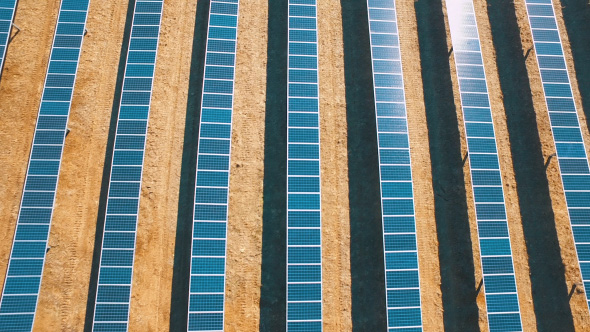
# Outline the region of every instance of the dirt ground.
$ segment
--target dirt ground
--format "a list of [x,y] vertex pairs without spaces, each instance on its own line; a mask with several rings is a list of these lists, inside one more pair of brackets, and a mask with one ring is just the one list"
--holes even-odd
[[324,329],[330,331],[352,331],[351,308],[350,245],[350,229],[348,197],[348,175],[346,109],[344,79],[342,20],[340,1],[334,0],[328,1],[318,1],[319,74],[320,92],[321,163],[322,197],[322,228],[323,302]]
[[440,270],[438,253],[438,242],[436,234],[436,224],[434,216],[434,194],[432,184],[431,167],[424,101],[421,72],[416,16],[414,8],[414,1],[396,1],[404,78],[408,123],[409,128],[415,203],[416,223],[418,239],[419,262],[423,325],[425,331],[444,331]]
[[173,0],[164,2],[163,17],[155,76],[147,139],[142,188],[140,203],[130,316],[129,331],[168,331],[170,324],[170,308],[176,224],[177,220],[179,189],[186,109],[196,6],[196,0],[187,1]]
[[[474,1],[477,20],[491,104],[504,187],[505,198],[513,256],[515,268],[523,328],[526,331],[536,331],[536,322],[532,302],[531,288],[529,274],[528,258],[521,221],[511,156],[510,145],[506,123],[506,119],[495,59],[495,52],[493,47],[486,5],[485,1]],[[465,180],[473,249],[476,282],[478,285],[482,278],[479,245],[473,200],[473,193],[469,171],[465,169]],[[480,331],[488,331],[484,292],[479,292],[477,299],[480,315]],[[458,82],[456,76],[456,68],[452,54],[450,60],[455,100],[455,104],[460,105]],[[467,150],[464,130],[460,130],[461,135],[462,155],[466,154]],[[457,107],[457,115],[461,128],[463,125],[463,117],[461,109]],[[450,32],[447,25],[447,37],[449,50],[451,47]]]
[[266,72],[268,26],[268,2],[263,0],[241,1],[238,34],[238,41],[233,121],[232,156],[230,179],[230,198],[228,220],[228,238],[225,330],[230,331],[259,331],[262,243],[262,220],[265,131]]
[[[562,259],[565,267],[565,275],[568,289],[575,283],[582,282],[578,264],[562,186],[557,162],[552,161],[547,169],[547,174],[552,204],[555,215],[555,219],[560,246]],[[545,161],[555,150],[537,62],[532,52],[526,62],[540,136]],[[563,45],[573,91],[580,122],[584,136],[588,137],[588,131],[585,116],[582,110],[581,100],[575,77],[575,71],[573,66],[571,52],[565,27],[561,18],[561,5],[557,0],[554,5]],[[585,294],[577,290],[570,300],[571,309],[576,330],[583,331],[590,329],[590,320],[587,305],[585,301]],[[515,3],[524,50],[528,49],[533,46],[532,39],[524,2],[519,1]]]

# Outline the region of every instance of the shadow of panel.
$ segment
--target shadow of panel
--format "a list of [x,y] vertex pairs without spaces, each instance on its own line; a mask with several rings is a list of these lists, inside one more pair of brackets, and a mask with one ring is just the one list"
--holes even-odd
[[287,123],[286,109],[287,101],[287,42],[288,0],[268,0],[269,9],[268,38],[266,107],[265,120],[264,176],[263,183],[263,222],[262,245],[261,286],[260,311],[260,331],[269,332],[278,332],[286,330],[286,197]]
[[106,149],[104,163],[99,202],[93,253],[86,311],[84,331],[88,332],[92,331],[99,270],[100,258],[102,246],[102,240],[104,231],[107,197],[108,195],[110,175],[118,115],[128,48],[135,4],[135,0],[130,0],[128,5],[119,62],[112,108]]
[[590,3],[586,0],[561,0],[563,17],[571,48],[576,73],[575,77],[581,94],[583,108],[586,116],[587,125],[590,127],[590,37]]
[[348,165],[350,217],[350,245],[352,293],[352,319],[353,331],[387,331],[384,260],[378,152],[377,144],[370,43],[368,29],[367,2],[363,0],[341,0],[343,28],[347,115],[348,131]]
[[187,331],[188,309],[188,300],[190,276],[191,249],[196,172],[196,163],[198,147],[198,134],[200,118],[203,79],[209,7],[210,1],[197,1],[197,11],[193,39],[193,46],[192,50],[185,124],[184,139],[180,178],[177,224],[172,283],[170,315],[170,332]]
[[568,293],[552,207],[535,113],[515,9],[512,0],[488,0],[488,12],[497,59],[497,64],[504,101],[507,123],[523,228],[527,248],[533,299],[538,331],[574,331],[573,319],[568,300]]
[[[441,288],[444,312],[443,317],[445,331],[479,331],[479,314],[476,300],[473,256],[468,215],[458,121],[456,115],[447,46],[447,38],[441,1],[432,0],[420,0],[415,3],[423,83],[435,201],[435,214],[439,247],[439,259],[441,271]],[[418,197],[415,204],[421,204]]]

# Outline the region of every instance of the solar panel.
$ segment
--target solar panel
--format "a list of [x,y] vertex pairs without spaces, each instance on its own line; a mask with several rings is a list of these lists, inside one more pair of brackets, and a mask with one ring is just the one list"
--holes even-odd
[[322,331],[322,287],[320,166],[319,94],[318,77],[317,8],[315,0],[289,0],[288,12],[288,46],[287,157],[287,311],[287,331]]
[[136,0],[134,8],[132,26],[125,66],[124,79],[119,107],[110,176],[100,260],[92,330],[96,332],[107,331],[127,331],[128,327],[132,277],[135,252],[136,234],[144,155],[155,68],[163,5],[163,0]]
[[406,107],[395,0],[367,0],[373,77],[379,158],[385,272],[386,276],[386,302],[388,331],[422,331],[421,305],[413,189]]
[[[47,244],[51,222],[64,143],[81,48],[86,22],[89,0],[63,0],[61,4],[40,106],[18,219],[0,305],[0,331],[11,331],[16,332],[32,330],[37,305],[47,248]],[[14,2],[0,0],[0,7]]]
[[224,331],[225,270],[227,233],[227,220],[229,193],[229,177],[232,125],[233,101],[239,4],[239,0],[212,0],[210,6],[201,112],[199,133],[192,241],[188,317],[188,331]]
[[14,16],[16,10],[17,0],[0,0],[0,75],[3,68],[4,61],[8,44],[10,37]]
[[496,140],[478,31],[472,0],[447,0],[446,3],[453,47],[466,133],[480,249],[489,331],[522,331],[520,312],[504,196],[502,178],[499,163]]
[[[590,257],[587,253],[590,246],[590,174],[587,156],[573,95],[570,80],[554,10],[551,0],[526,0],[526,6],[539,68],[555,146],[571,225],[579,263],[585,290],[590,282]],[[590,299],[590,294],[586,293],[587,304]]]

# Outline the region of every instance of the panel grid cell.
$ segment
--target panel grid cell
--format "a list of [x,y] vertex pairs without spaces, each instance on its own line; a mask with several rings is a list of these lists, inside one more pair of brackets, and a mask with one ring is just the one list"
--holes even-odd
[[320,163],[319,148],[320,144],[319,109],[317,22],[317,8],[315,0],[290,0],[288,8],[288,35],[287,140],[287,306],[286,330],[294,331],[322,331],[321,217]]
[[14,17],[16,10],[18,0],[4,0],[0,2],[0,78],[2,71],[7,50],[11,35]]
[[383,305],[387,311],[387,325],[389,331],[422,331],[421,304],[413,191],[413,187],[403,79],[395,0],[367,0],[375,102],[375,110],[380,171],[384,261],[386,278],[385,289],[386,301]]
[[[551,128],[556,149],[560,172],[574,238],[574,242],[583,281],[585,288],[590,280],[590,269],[585,268],[590,262],[590,257],[587,253],[588,244],[590,240],[589,228],[590,224],[590,175],[587,155],[574,99],[568,70],[552,1],[548,0],[525,0],[539,69],[549,116],[551,121]],[[590,307],[590,294],[586,291],[586,302]]]
[[486,303],[489,332],[508,331],[522,331],[520,312],[508,225],[501,174],[496,144],[496,139],[478,31],[472,0],[447,0],[446,3],[453,47],[463,113],[476,215]]
[[[89,3],[89,0],[62,0],[59,12],[59,17],[73,13],[72,4],[77,3],[78,24],[81,28],[73,30],[65,29],[65,24],[58,20],[51,50],[51,55],[41,100],[25,182],[7,274],[0,304],[0,331],[32,331],[40,288],[58,180],[70,109]],[[7,28],[9,33],[17,0],[0,1],[0,26]],[[61,66],[60,55],[63,49],[62,40],[67,37],[77,38],[77,42],[67,47],[70,54],[66,66]],[[0,67],[5,53],[5,44],[4,35],[0,31]]]
[[208,32],[207,31],[205,74],[203,85],[200,123],[198,143],[197,166],[193,222],[193,239],[191,247],[191,260],[188,315],[188,331],[224,331],[225,273],[227,234],[227,220],[229,193],[229,175],[232,127],[234,80],[239,4],[239,0],[212,0],[210,6]]
[[137,223],[145,147],[151,98],[163,5],[163,0],[136,0],[134,8],[132,25],[124,72],[124,79],[119,107],[109,184],[104,230],[101,245],[101,253],[99,262],[98,281],[95,302],[92,331],[127,331],[128,327]]

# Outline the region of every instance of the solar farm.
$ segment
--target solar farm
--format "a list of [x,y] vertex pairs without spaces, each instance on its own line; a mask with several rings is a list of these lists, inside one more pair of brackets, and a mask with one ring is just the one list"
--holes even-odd
[[51,0],[0,0],[0,239],[0,332],[61,331],[114,332],[141,331],[222,331],[307,332],[334,331],[439,332],[590,331],[590,119],[590,3],[581,0]]

